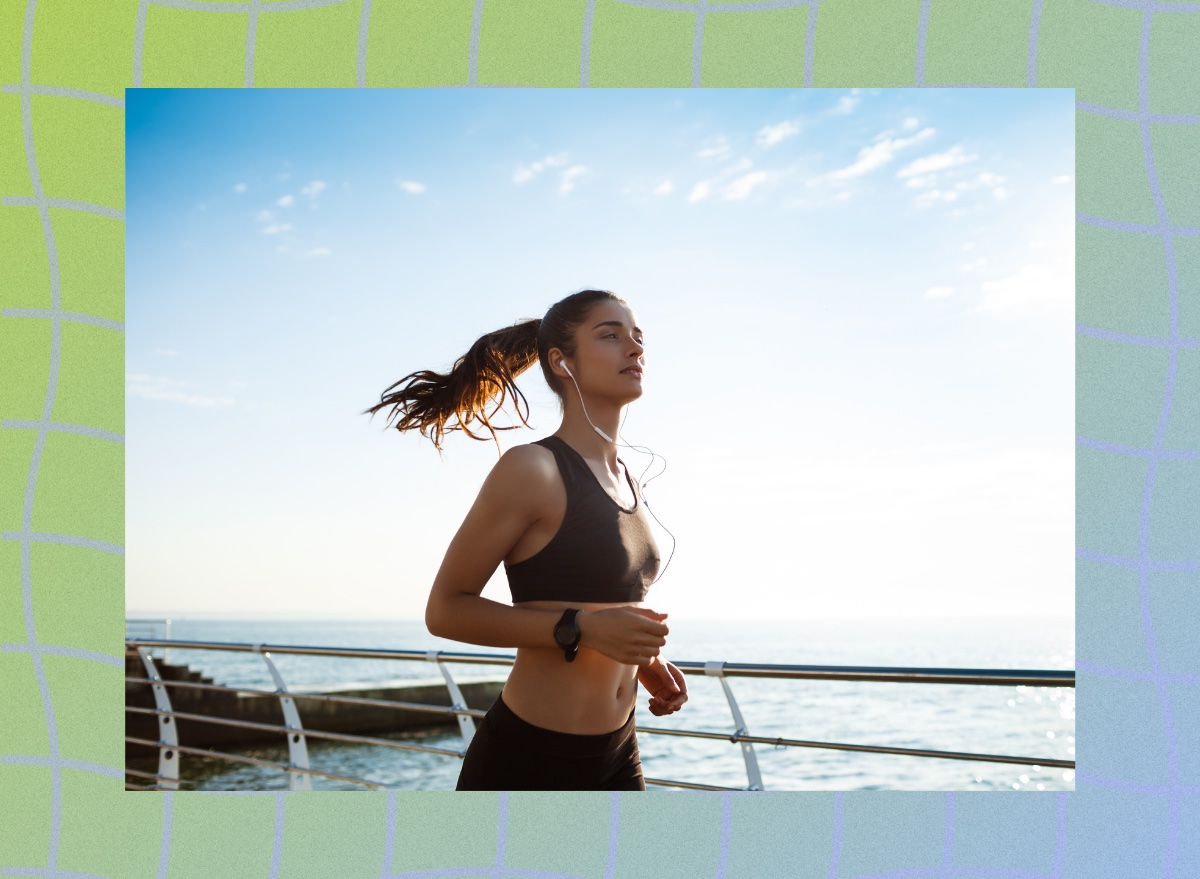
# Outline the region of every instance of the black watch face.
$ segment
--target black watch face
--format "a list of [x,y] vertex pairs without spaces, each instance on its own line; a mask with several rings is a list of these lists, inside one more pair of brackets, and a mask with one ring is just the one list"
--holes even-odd
[[570,627],[564,624],[560,624],[555,627],[554,633],[556,640],[560,646],[568,647],[572,639],[572,631]]

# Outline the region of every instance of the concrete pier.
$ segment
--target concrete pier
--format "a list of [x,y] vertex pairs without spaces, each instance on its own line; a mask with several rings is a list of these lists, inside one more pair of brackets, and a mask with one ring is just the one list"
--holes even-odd
[[[458,728],[455,715],[306,699],[305,692],[450,706],[451,701],[445,681],[441,677],[366,683],[349,683],[332,687],[289,687],[305,729],[371,735],[433,727]],[[235,693],[180,687],[166,687],[173,711],[277,725],[285,724],[278,696]],[[285,744],[283,733],[246,729],[229,725],[180,719],[176,720],[179,745],[207,748],[237,748],[260,743]],[[457,681],[467,707],[487,711],[500,692],[507,677]],[[126,735],[158,742],[159,738],[157,716],[126,712]],[[155,660],[161,678],[211,684],[215,681],[186,667]],[[149,684],[126,682],[126,705],[154,709],[154,699]],[[146,669],[136,653],[126,654],[126,677],[146,678]],[[157,749],[126,742],[126,760],[134,760],[157,756]]]

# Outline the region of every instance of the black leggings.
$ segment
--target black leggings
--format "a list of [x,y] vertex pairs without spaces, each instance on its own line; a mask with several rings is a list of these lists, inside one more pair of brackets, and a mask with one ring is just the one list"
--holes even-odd
[[625,724],[613,732],[600,734],[576,734],[553,731],[529,723],[514,713],[499,695],[486,714],[479,722],[465,755],[456,790],[645,790],[632,710]]

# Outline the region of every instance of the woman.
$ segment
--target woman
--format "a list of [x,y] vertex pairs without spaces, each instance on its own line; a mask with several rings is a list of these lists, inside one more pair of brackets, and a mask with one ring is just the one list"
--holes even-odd
[[[447,374],[416,372],[391,386],[368,412],[391,406],[397,430],[425,430],[440,452],[445,431],[461,430],[478,440],[469,425],[477,419],[496,441],[495,429],[483,409],[498,395],[492,416],[512,392],[522,424],[529,425],[514,379],[536,361],[562,406],[563,422],[551,437],[507,450],[492,469],[448,549],[430,592],[425,615],[428,631],[438,636],[484,646],[517,648],[515,663],[502,691],[479,724],[466,753],[457,790],[645,790],[633,721],[638,682],[648,689],[652,714],[673,714],[688,698],[683,673],[659,656],[669,631],[666,616],[644,606],[644,595],[659,568],[658,549],[649,530],[637,484],[617,455],[615,442],[623,407],[642,396],[643,335],[628,304],[608,291],[584,290],[555,303],[541,320],[528,320],[480,338]],[[503,560],[513,596],[512,607],[480,597],[481,590]]]

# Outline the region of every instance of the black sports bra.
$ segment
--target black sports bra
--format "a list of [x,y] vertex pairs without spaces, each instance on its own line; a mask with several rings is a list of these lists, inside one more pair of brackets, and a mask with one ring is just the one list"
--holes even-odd
[[642,602],[659,568],[659,552],[638,497],[639,491],[626,467],[626,477],[636,499],[632,510],[623,509],[603,488],[584,458],[562,439],[552,435],[535,442],[553,452],[566,489],[567,501],[563,522],[548,544],[533,556],[505,567],[513,602],[536,600],[561,600],[585,602]]

